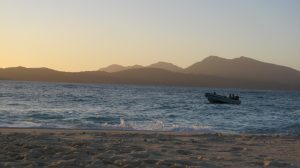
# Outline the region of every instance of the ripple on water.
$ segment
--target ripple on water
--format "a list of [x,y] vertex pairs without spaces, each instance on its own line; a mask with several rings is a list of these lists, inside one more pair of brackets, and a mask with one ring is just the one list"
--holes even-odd
[[[150,130],[183,131],[195,131],[201,132],[210,131],[215,132],[276,133],[287,133],[300,134],[299,126],[300,120],[300,92],[251,90],[229,89],[199,88],[176,87],[143,86],[88,84],[35,83],[29,82],[0,81],[0,114],[1,126],[10,127],[20,126],[23,127],[46,127],[99,129],[100,128]],[[212,91],[226,95],[230,93],[238,94],[241,96],[242,104],[238,106],[209,104],[203,94]]]

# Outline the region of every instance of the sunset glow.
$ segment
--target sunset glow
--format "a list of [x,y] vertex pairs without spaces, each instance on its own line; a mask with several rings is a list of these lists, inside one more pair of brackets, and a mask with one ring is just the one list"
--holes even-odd
[[216,55],[228,58],[233,58],[241,56],[245,56],[264,61],[287,66],[300,70],[300,21],[300,1],[296,0],[283,1],[279,0],[267,0],[263,1],[257,0],[250,1],[230,0],[225,1],[217,0],[191,0],[187,1],[179,0],[121,0],[91,0],[87,1],[79,0],[28,0],[24,1],[12,0],[0,0],[0,67],[12,67],[16,66],[35,67],[46,67],[66,71],[72,71],[95,70],[111,64],[132,65],[136,64],[147,65],[159,61],[170,62],[182,67],[186,67],[210,55]]

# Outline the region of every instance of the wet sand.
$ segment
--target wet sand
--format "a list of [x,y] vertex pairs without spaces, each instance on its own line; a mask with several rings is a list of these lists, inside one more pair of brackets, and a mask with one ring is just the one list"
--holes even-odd
[[72,130],[50,129],[24,129],[0,128],[0,167],[68,167],[72,168],[77,167],[144,167],[157,167],[161,168],[166,167],[203,167],[207,168],[228,167],[300,167],[300,136],[275,136],[253,135],[235,135],[213,134],[199,134],[164,132],[123,131],[94,130]]

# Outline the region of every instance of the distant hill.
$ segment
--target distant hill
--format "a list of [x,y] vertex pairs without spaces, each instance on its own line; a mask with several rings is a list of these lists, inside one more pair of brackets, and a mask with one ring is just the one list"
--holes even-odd
[[111,72],[109,73],[114,72],[116,72],[125,70],[130,69],[143,68],[143,66],[139,65],[129,66],[125,66],[114,64],[111,65],[103,68],[98,69],[100,70],[98,71]]
[[211,56],[204,59],[203,61],[196,63],[185,69],[185,73],[202,74],[221,77],[225,78],[255,81],[261,81],[279,83],[285,83],[293,85],[293,84],[300,85],[300,72],[294,69],[284,66],[266,63],[249,58],[243,57],[232,59],[227,59],[215,56]]
[[[97,71],[77,72],[66,72],[56,71],[51,69],[45,68],[34,68],[16,67],[12,67],[14,68],[10,68],[0,69],[0,79],[10,80],[31,81],[52,82],[68,82],[73,83],[71,82],[78,83],[95,83],[109,81],[108,78],[108,73],[106,72]],[[101,76],[101,79],[98,79],[99,76]]]
[[183,70],[183,68],[177,66],[171,63],[163,62],[157,62],[157,63],[149,65],[148,67],[151,68],[156,68],[170,71],[175,72],[182,72]]
[[140,65],[126,66],[125,66],[114,64],[111,65],[103,68],[100,68],[99,71],[110,72],[117,72],[131,69],[144,68],[154,68],[166,70],[174,72],[182,72],[183,70],[183,68],[177,66],[171,63],[163,62],[158,62],[153,64],[152,64],[148,66],[144,67]]
[[48,82],[90,83],[124,84],[147,85],[157,85],[180,86],[210,87],[229,88],[262,89],[300,90],[300,72],[296,70],[286,67],[257,61],[250,58],[243,57],[234,59],[227,59],[211,56],[183,70],[174,65],[168,67],[169,63],[159,63],[151,65],[147,67],[135,66],[137,68],[125,68],[125,70],[115,69],[109,69],[109,72],[99,71],[73,72],[63,72],[45,68],[27,68],[23,67],[5,68],[0,68],[0,79],[5,80],[37,81]]

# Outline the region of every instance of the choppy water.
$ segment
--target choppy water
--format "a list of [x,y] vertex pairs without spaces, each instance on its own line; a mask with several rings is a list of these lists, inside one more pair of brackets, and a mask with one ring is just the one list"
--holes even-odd
[[[36,83],[31,82],[0,81],[0,127],[31,127],[54,128],[97,129],[123,129],[146,130],[184,131],[207,132],[212,132],[274,134],[300,134],[300,92],[282,91],[262,91],[252,90],[222,89],[179,87],[139,86],[117,85],[91,84]],[[210,92],[215,91],[221,94],[235,93],[240,95],[242,101],[242,105],[235,105],[209,104],[204,96],[205,92]]]

